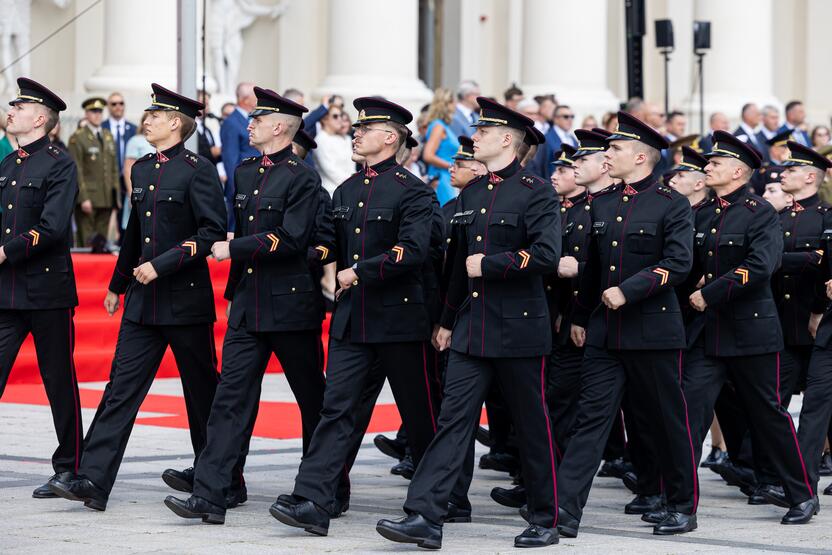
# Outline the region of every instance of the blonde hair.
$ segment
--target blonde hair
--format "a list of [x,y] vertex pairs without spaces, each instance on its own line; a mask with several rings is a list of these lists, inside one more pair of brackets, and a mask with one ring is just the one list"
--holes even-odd
[[452,105],[454,98],[453,92],[449,89],[443,88],[436,88],[434,95],[428,110],[428,121],[431,122],[437,119],[441,120],[447,123],[451,123],[453,115],[454,109]]

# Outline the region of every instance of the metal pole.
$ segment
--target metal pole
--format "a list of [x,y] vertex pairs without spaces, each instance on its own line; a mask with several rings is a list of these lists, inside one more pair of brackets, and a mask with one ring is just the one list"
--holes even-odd
[[[196,98],[197,80],[197,0],[178,0],[177,13],[177,84],[178,92],[190,98]],[[186,147],[195,152],[199,149],[195,132],[186,142]]]
[[699,98],[700,134],[705,135],[704,118],[704,75],[703,66],[704,52],[697,52],[698,62],[699,84]]
[[665,80],[664,97],[665,101],[664,104],[665,118],[667,118],[669,111],[669,51],[665,50],[663,53],[664,57],[664,74]]

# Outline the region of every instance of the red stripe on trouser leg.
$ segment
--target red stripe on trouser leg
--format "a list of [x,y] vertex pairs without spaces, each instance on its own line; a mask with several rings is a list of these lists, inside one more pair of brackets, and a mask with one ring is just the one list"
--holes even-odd
[[[795,446],[801,466],[804,482],[809,493],[810,499],[814,497],[814,493],[809,481],[808,475],[792,419],[788,411],[784,411],[783,414],[788,421],[789,427]],[[776,394],[778,405],[779,407],[781,402],[780,387],[780,355],[779,351],[776,355]]]
[[551,470],[552,474],[555,518],[552,527],[557,527],[559,501],[558,501],[556,473],[555,470],[555,461],[551,428],[551,424],[547,409],[545,394],[545,365],[546,357],[542,357],[541,362],[541,398],[544,417],[546,421],[546,425],[550,455]]
[[698,486],[698,474],[697,469],[698,467],[695,460],[695,452],[693,447],[692,438],[689,421],[688,407],[682,386],[682,381],[683,377],[682,373],[683,365],[683,358],[682,349],[679,352],[679,362],[678,366],[679,372],[679,389],[685,412],[685,422],[691,453],[694,493],[694,501],[692,514],[696,513],[698,506],[699,491]]
[[425,342],[422,342],[423,368],[423,372],[425,380],[426,392],[428,403],[428,407],[430,412],[433,432],[436,433],[436,425],[432,402],[431,394],[431,390],[427,368],[426,349]]

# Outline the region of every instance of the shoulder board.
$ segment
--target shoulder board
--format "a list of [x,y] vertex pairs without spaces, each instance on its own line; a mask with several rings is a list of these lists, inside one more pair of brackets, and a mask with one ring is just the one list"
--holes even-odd
[[136,160],[136,163],[147,161],[154,158],[156,154],[151,152]]
[[829,211],[830,207],[830,206],[824,203],[822,203],[817,206],[817,210],[822,213],[825,213]]
[[194,167],[199,163],[199,156],[189,150],[185,150],[184,157],[187,163]]
[[57,159],[58,158],[60,158],[63,153],[63,151],[59,148],[51,144],[47,146],[47,152],[52,156]]
[[656,189],[657,193],[668,198],[672,198],[673,193],[673,189],[667,186],[663,185],[658,185]]
[[254,156],[250,157],[247,157],[242,160],[241,159],[240,165],[243,165],[248,164],[257,160],[261,157],[258,156]]
[[747,208],[753,212],[757,209],[759,205],[758,201],[753,198],[746,198],[744,204]]
[[293,157],[295,156],[291,156],[286,160],[286,164],[289,169],[293,172],[299,168],[300,164],[298,160]]
[[412,183],[411,174],[402,168],[400,167],[393,172],[393,174],[398,182],[399,181],[402,185],[408,185]]
[[524,174],[520,176],[520,182],[527,187],[531,188],[543,182],[543,180],[536,176],[528,174]]

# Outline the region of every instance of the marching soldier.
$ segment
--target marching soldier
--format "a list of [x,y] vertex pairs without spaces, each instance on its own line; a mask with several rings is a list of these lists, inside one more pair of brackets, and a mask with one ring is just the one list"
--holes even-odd
[[109,130],[101,127],[106,99],[95,97],[83,102],[82,107],[85,111],[86,124],[74,132],[68,141],[68,148],[78,167],[79,194],[75,213],[78,235],[78,247],[88,247],[96,235],[94,249],[99,250],[106,240],[112,211],[121,206],[119,183],[119,173],[114,140]]
[[[610,176],[624,181],[614,192],[595,198],[591,205],[592,237],[573,316],[571,336],[575,346],[585,346],[577,419],[560,468],[560,534],[576,537],[583,509],[611,427],[626,390],[636,431],[646,435],[658,456],[666,491],[667,511],[654,527],[654,535],[680,534],[696,529],[697,478],[687,421],[687,412],[680,382],[680,352],[685,345],[684,329],[674,286],[686,278],[691,262],[690,206],[685,198],[657,181],[652,172],[668,142],[658,132],[628,113],[618,112],[618,128],[607,140],[605,156]],[[640,491],[651,502],[640,507],[639,512],[663,507],[658,484],[655,492]]]
[[[718,131],[713,134],[713,150],[707,154],[706,184],[717,195],[697,211],[695,222],[695,257],[690,282],[701,281],[702,285],[689,296],[690,304],[696,311],[704,313],[703,330],[696,336],[688,336],[692,343],[685,368],[686,392],[695,388],[703,393],[688,396],[695,429],[693,436],[698,458],[707,429],[703,428],[702,415],[709,415],[720,391],[729,377],[748,420],[757,456],[771,463],[785,491],[785,502],[764,489],[759,492],[775,504],[787,503],[791,508],[783,520],[784,524],[807,523],[818,510],[818,500],[810,483],[791,417],[780,401],[780,353],[783,347],[783,335],[769,281],[782,257],[783,241],[777,214],[770,205],[750,192],[746,186],[752,171],[761,165],[760,157],[754,149],[729,133]],[[720,422],[727,420],[716,407]]]
[[27,335],[33,335],[39,368],[52,412],[58,444],[52,458],[54,474],[47,484],[33,491],[34,498],[56,497],[48,486],[57,480],[71,478],[77,471],[82,452],[82,425],[76,374],[73,358],[74,342],[73,310],[78,303],[70,249],[72,245],[71,218],[78,190],[75,163],[64,151],[50,144],[48,134],[58,123],[58,113],[66,109],[65,103],[43,85],[26,78],[19,78],[17,97],[10,102],[6,130],[16,137],[20,147],[8,155],[0,164],[0,227],[3,231],[0,240],[0,397],[4,389],[20,347]]
[[336,188],[333,198],[339,290],[331,323],[327,379],[323,410],[308,451],[300,465],[293,494],[280,496],[269,511],[280,522],[320,535],[327,535],[330,518],[328,510],[347,465],[355,420],[353,412],[359,407],[368,373],[378,364],[389,379],[406,431],[416,465],[435,432],[434,406],[439,400],[432,397],[426,361],[430,322],[423,291],[423,265],[428,260],[432,221],[432,190],[396,162],[396,156],[407,137],[407,124],[413,119],[409,111],[382,98],[357,98],[353,104],[358,112],[353,150],[365,158],[365,167]]
[[[245,160],[237,168],[234,181],[237,188],[234,205],[238,227],[234,240],[215,243],[211,250],[218,260],[232,259],[232,267],[225,295],[230,302],[229,325],[224,341],[221,377],[209,418],[207,443],[195,467],[193,495],[184,501],[170,495],[164,502],[173,512],[184,518],[200,518],[206,523],[223,524],[225,519],[226,497],[232,486],[232,470],[248,438],[247,429],[257,408],[263,375],[273,352],[278,358],[301,410],[305,453],[319,419],[325,386],[321,339],[321,315],[318,309],[318,292],[307,264],[307,251],[315,225],[321,187],[319,176],[292,153],[292,143],[306,108],[267,89],[254,87],[258,106],[252,111],[248,129],[251,143],[263,155]],[[325,254],[329,247],[321,246]]]
[[124,311],[109,382],[85,440],[85,450],[76,479],[59,481],[50,485],[55,493],[70,500],[83,501],[86,506],[101,511],[105,510],[138,410],[148,391],[167,347],[173,351],[183,383],[194,452],[198,456],[205,443],[206,426],[218,378],[213,338],[214,296],[206,258],[213,244],[225,237],[225,219],[222,189],[215,168],[211,163],[186,149],[183,143],[194,131],[196,117],[204,105],[154,84],[150,114],[144,125],[147,139],[158,151],[137,160],[132,170],[132,210],[123,243],[104,303],[110,316],[119,309],[119,295],[126,292]]
[[545,358],[551,348],[551,332],[543,276],[558,261],[560,216],[553,187],[542,180],[521,170],[516,154],[531,120],[484,97],[477,98],[481,111],[473,138],[475,157],[487,166],[489,173],[466,186],[457,201],[457,213],[454,218],[456,246],[452,246],[451,276],[440,326],[434,340],[442,350],[450,350],[438,432],[411,482],[404,508],[408,516],[396,521],[381,519],[376,528],[387,539],[432,548],[441,548],[442,524],[451,506],[459,504],[457,482],[465,462],[458,451],[471,445],[484,398],[492,381],[497,381],[514,417],[523,422],[516,430],[521,447],[530,525],[515,540],[515,547],[537,547],[557,543],[555,455],[544,390]]

